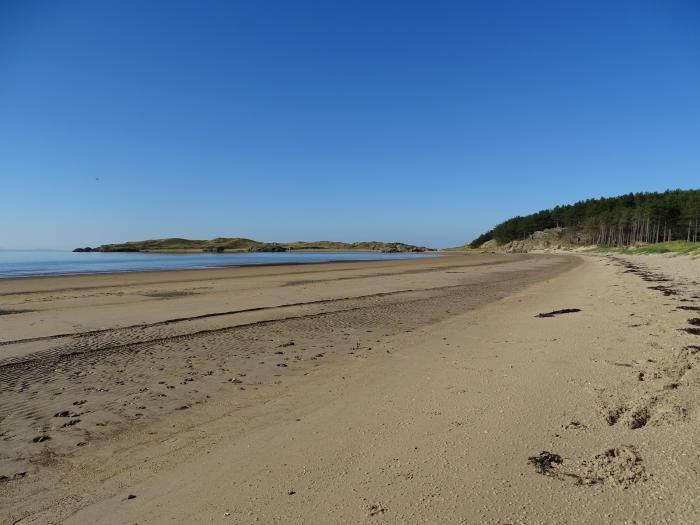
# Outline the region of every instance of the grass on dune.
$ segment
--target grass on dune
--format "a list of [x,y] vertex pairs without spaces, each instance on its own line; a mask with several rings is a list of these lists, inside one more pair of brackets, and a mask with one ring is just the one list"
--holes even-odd
[[441,249],[440,251],[451,252],[464,252],[473,251],[473,249],[469,244],[465,244],[465,245],[460,246]]
[[597,248],[596,251],[603,252],[611,252],[627,254],[664,254],[666,253],[680,255],[700,256],[700,242],[692,242],[677,240],[675,241],[663,242],[634,247],[616,248]]

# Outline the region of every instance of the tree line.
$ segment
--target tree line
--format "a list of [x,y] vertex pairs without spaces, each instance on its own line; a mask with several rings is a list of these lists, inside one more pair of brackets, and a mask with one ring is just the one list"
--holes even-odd
[[580,244],[593,244],[605,246],[625,246],[637,243],[652,243],[676,240],[698,241],[700,225],[700,190],[668,190],[662,193],[632,193],[615,197],[584,200],[571,205],[559,206],[525,216],[516,216],[499,224],[470,243],[471,247],[478,247],[485,242],[494,239],[500,244],[527,238],[536,231],[559,227],[567,228],[570,241]]

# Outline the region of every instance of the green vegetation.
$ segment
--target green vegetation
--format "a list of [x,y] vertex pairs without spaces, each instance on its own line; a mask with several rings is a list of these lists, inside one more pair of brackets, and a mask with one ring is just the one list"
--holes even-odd
[[682,255],[700,256],[700,242],[679,241],[673,241],[663,242],[638,246],[618,247],[605,247],[597,248],[593,251],[602,252],[611,252],[627,254],[655,254],[670,253]]
[[453,252],[465,252],[469,251],[473,249],[471,245],[468,243],[463,245],[454,247],[446,248],[445,248],[440,251]]
[[281,243],[266,243],[244,238],[217,238],[210,240],[194,240],[179,238],[169,238],[102,245],[96,248],[78,248],[73,251],[80,252],[201,252],[266,252],[335,250],[356,251],[378,251],[387,253],[398,252],[420,252],[429,251],[429,248],[422,247],[401,243],[365,242],[348,243],[329,241]]
[[522,217],[514,217],[500,224],[471,242],[471,246],[475,248],[492,239],[499,244],[526,238],[535,232],[551,228],[562,227],[569,231],[569,238],[579,245],[594,244],[601,246],[629,246],[638,243],[658,243],[676,240],[698,242],[700,229],[700,190],[671,190],[661,193],[634,193],[610,198],[590,199],[570,205],[560,206]]

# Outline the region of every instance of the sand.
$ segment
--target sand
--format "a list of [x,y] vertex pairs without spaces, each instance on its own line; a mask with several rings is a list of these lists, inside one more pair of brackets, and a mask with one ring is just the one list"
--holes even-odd
[[0,521],[10,523],[654,523],[695,523],[700,509],[698,430],[700,337],[688,321],[700,316],[700,272],[687,259],[572,255],[474,254],[421,260],[20,279],[0,282],[0,311],[11,312],[0,316],[0,476]]

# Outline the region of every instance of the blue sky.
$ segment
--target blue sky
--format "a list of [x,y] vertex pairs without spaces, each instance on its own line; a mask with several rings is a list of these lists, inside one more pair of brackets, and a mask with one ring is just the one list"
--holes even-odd
[[146,238],[242,236],[268,241],[319,240],[396,240],[439,247],[461,244],[508,217],[590,197],[700,186],[700,4],[695,1],[604,1],[360,2],[111,1],[31,2],[0,0],[0,246],[64,248]]

